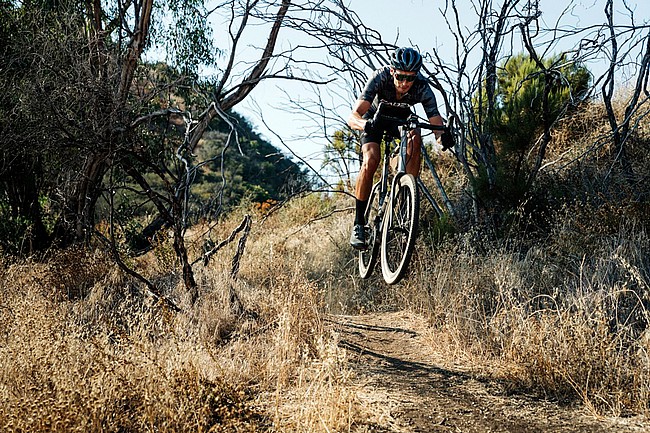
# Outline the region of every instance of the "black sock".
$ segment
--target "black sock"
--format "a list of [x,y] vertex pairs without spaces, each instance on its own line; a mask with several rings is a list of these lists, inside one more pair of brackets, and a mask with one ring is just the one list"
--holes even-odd
[[365,213],[368,202],[368,200],[360,200],[356,199],[356,205],[355,218],[354,225],[358,224],[365,225]]

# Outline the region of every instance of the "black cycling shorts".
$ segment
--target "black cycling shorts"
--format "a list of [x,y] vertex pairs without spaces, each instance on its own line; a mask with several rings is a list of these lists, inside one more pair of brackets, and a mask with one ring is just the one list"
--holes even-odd
[[386,124],[376,125],[370,133],[363,132],[361,136],[361,145],[363,145],[370,142],[381,143],[385,131],[392,137],[397,138],[401,137],[398,126],[393,123],[386,122]]

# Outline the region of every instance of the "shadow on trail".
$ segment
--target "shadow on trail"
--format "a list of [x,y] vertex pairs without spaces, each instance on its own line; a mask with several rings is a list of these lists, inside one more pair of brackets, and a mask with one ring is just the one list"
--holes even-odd
[[325,321],[336,324],[344,326],[345,328],[349,328],[369,331],[386,332],[390,332],[401,333],[413,336],[419,335],[415,331],[407,329],[395,327],[390,327],[377,325],[373,325],[358,323],[347,322],[345,323],[338,322],[330,319],[325,319]]
[[[389,314],[377,314],[365,316],[335,316],[327,320],[339,334],[339,346],[347,350],[350,355],[350,362],[363,386],[365,395],[371,395],[376,391],[381,395],[388,395],[386,404],[393,420],[402,427],[397,430],[380,429],[371,431],[403,431],[416,432],[461,431],[467,433],[486,432],[531,433],[552,431],[559,432],[601,433],[611,431],[589,423],[577,422],[574,416],[564,414],[558,405],[523,388],[517,383],[460,367],[456,369],[440,367],[436,356],[419,333],[403,325],[402,317]],[[391,326],[392,320],[400,326]]]
[[380,361],[388,369],[397,372],[408,373],[423,376],[429,376],[433,375],[442,376],[447,379],[454,377],[459,377],[465,379],[470,379],[471,377],[463,373],[455,372],[425,363],[414,361],[409,361],[396,357],[374,351],[366,347],[345,340],[341,340],[338,345],[361,356],[368,356]]
[[466,399],[467,395],[458,396],[458,391],[451,389],[453,384],[464,383],[470,381],[476,381],[486,384],[490,381],[482,377],[476,377],[466,372],[450,370],[436,365],[425,356],[426,350],[422,351],[422,342],[418,339],[419,334],[413,330],[401,327],[364,323],[349,317],[339,321],[331,320],[342,334],[338,345],[358,357],[354,362],[367,373],[376,386],[393,388],[397,386],[409,389],[423,395],[440,392],[450,396]]

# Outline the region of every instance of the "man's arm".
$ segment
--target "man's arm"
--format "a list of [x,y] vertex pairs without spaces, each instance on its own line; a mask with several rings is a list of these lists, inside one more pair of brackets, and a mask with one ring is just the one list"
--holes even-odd
[[361,99],[356,102],[354,107],[348,119],[348,125],[353,129],[363,131],[367,122],[362,116],[367,113],[371,106],[371,102]]
[[[442,117],[440,115],[436,115],[429,118],[429,121],[431,125],[440,126],[444,126],[444,122]],[[439,130],[434,130],[436,131],[433,131],[435,135],[437,140],[439,140],[441,135],[442,135],[443,131]]]

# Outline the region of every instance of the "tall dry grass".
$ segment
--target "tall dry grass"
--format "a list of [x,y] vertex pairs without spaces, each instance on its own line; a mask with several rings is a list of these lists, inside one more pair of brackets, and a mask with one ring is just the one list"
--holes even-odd
[[[321,289],[305,275],[300,262],[276,252],[265,228],[253,230],[239,280],[231,281],[228,273],[233,251],[226,251],[205,267],[196,267],[201,299],[194,307],[188,304],[168,242],[161,242],[150,255],[130,262],[180,305],[182,313],[169,312],[138,290],[137,284],[120,273],[105,255],[78,250],[62,251],[47,260],[6,263],[2,270],[0,296],[0,430],[12,432],[140,432],[144,431],[175,432],[188,431],[233,432],[276,431],[289,432],[348,431],[359,416],[344,353],[323,325]],[[247,315],[234,315],[229,302],[231,284],[246,308]],[[228,220],[222,224],[224,234],[230,229]],[[285,226],[285,236],[296,228]],[[282,235],[276,229],[271,237]]]
[[505,362],[512,371],[499,372],[512,389],[533,389],[544,395],[566,401],[580,401],[596,413],[611,416],[647,413],[650,394],[650,344],[647,328],[649,316],[648,254],[650,243],[647,232],[631,225],[621,227],[620,232],[603,238],[591,249],[580,251],[576,244],[557,233],[551,235],[548,243],[533,246],[523,251],[513,246],[495,243],[477,248],[476,241],[463,234],[430,250],[422,247],[410,279],[400,292],[400,299],[411,308],[428,316],[439,342],[439,347],[489,360]]

